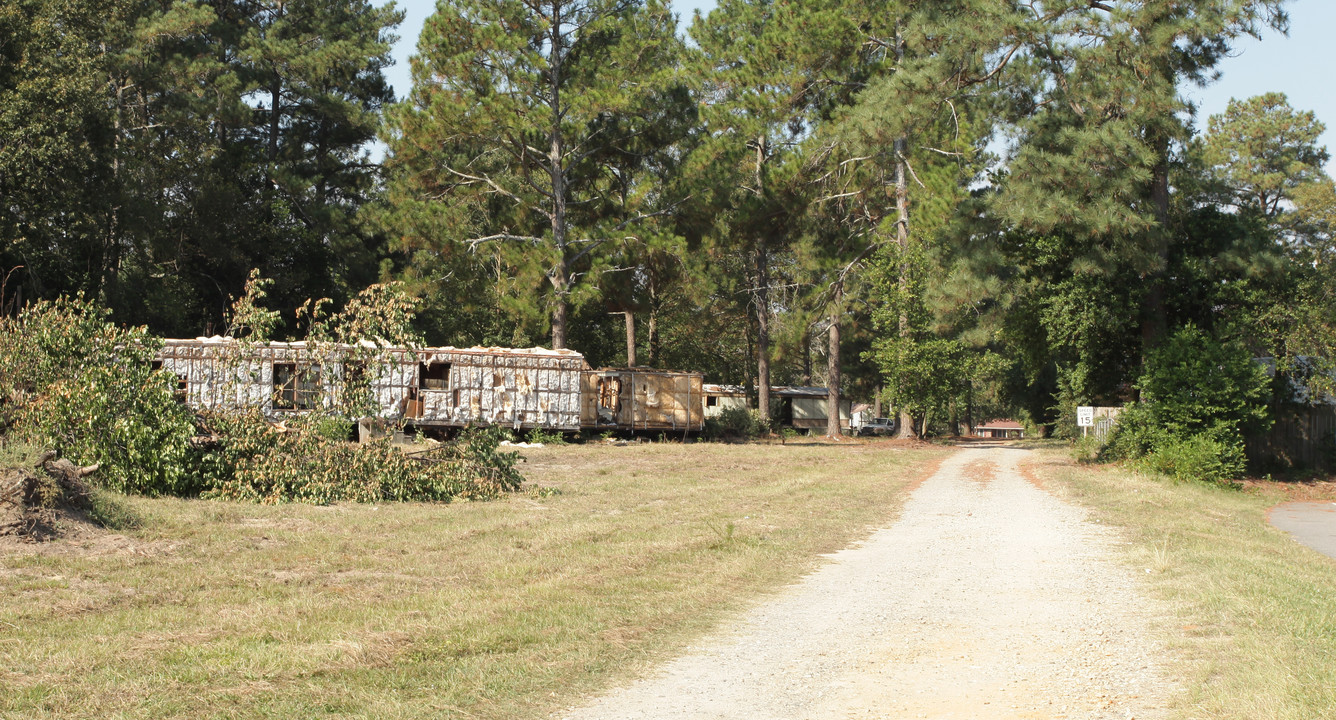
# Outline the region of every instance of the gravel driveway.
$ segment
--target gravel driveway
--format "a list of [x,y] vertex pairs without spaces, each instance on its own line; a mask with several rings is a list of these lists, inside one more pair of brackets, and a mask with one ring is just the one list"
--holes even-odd
[[571,720],[693,719],[784,720],[802,718],[1163,718],[1174,687],[1160,672],[1164,652],[1147,628],[1158,609],[1142,597],[1134,573],[1112,559],[1115,534],[1086,520],[1085,513],[1027,482],[1018,470],[1028,451],[984,444],[960,449],[911,495],[899,520],[859,545],[834,554],[822,568],[753,609],[733,625],[705,639],[649,677],[564,714]]

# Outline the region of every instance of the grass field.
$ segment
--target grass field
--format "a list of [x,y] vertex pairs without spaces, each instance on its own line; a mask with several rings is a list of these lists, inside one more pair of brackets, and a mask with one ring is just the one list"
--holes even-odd
[[815,566],[821,553],[836,550],[895,518],[908,489],[948,451],[851,442],[841,445],[691,445],[573,446],[527,451],[529,485],[560,489],[560,494],[533,491],[490,503],[436,505],[257,506],[218,502],[132,498],[126,502],[142,522],[126,535],[94,535],[44,546],[0,545],[0,717],[199,718],[414,717],[539,718],[672,652],[726,616]]
[[1176,619],[1165,630],[1180,661],[1175,668],[1187,692],[1177,715],[1186,718],[1237,718],[1251,720],[1307,720],[1336,717],[1336,561],[1303,546],[1267,523],[1266,510],[1296,494],[1307,499],[1336,499],[1332,485],[1285,486],[1274,483],[1252,483],[1245,491],[1197,483],[1174,483],[1113,467],[1076,466],[1057,451],[1049,450],[1034,470],[1050,489],[1092,509],[1099,521],[1124,528],[1129,542],[1126,559],[1167,604]]

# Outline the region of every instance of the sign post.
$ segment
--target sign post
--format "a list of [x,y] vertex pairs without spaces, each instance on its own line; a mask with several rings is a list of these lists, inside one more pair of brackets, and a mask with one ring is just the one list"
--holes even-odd
[[1088,429],[1094,425],[1094,414],[1095,408],[1092,406],[1078,406],[1076,414],[1077,416],[1077,426],[1081,428],[1083,437],[1087,436]]

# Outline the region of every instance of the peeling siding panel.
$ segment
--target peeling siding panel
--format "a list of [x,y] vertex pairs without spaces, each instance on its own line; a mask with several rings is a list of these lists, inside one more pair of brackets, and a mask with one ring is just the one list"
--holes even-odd
[[[497,348],[434,348],[414,349],[397,347],[381,349],[370,385],[378,416],[428,426],[461,427],[471,424],[499,425],[520,429],[579,430],[580,373],[587,367],[581,355],[572,351],[520,350]],[[159,356],[165,369],[176,373],[185,383],[187,403],[198,409],[236,410],[255,407],[271,418],[300,411],[275,408],[274,365],[290,363],[300,366],[320,365],[319,403],[330,408],[343,383],[345,358],[355,349],[351,346],[325,345],[312,349],[301,343],[273,343],[245,345],[224,337],[193,340],[167,340]],[[445,364],[450,367],[445,382],[424,383],[421,371]]]
[[588,370],[583,375],[581,422],[586,427],[602,427],[632,430],[665,430],[695,432],[703,430],[705,417],[703,375],[698,373],[654,370],[643,368]]

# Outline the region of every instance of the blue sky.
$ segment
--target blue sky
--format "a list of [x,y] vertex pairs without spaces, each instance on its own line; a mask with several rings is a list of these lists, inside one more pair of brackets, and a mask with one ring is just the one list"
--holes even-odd
[[[1292,0],[1287,4],[1292,26],[1288,37],[1269,31],[1261,41],[1249,39],[1238,43],[1232,56],[1219,65],[1223,75],[1219,81],[1204,89],[1191,88],[1187,94],[1199,105],[1198,124],[1203,127],[1207,117],[1224,111],[1231,98],[1245,98],[1271,91],[1286,92],[1293,107],[1302,110],[1312,110],[1329,127],[1322,141],[1336,153],[1336,38],[1336,3],[1329,0]],[[401,38],[392,52],[397,63],[387,73],[399,97],[405,95],[411,84],[407,60],[414,52],[423,22],[436,6],[434,0],[399,0],[398,5],[407,15],[398,32]],[[672,4],[686,22],[694,9],[707,10],[714,7],[715,0],[678,0]],[[1336,160],[1327,165],[1328,174],[1336,174]]]

